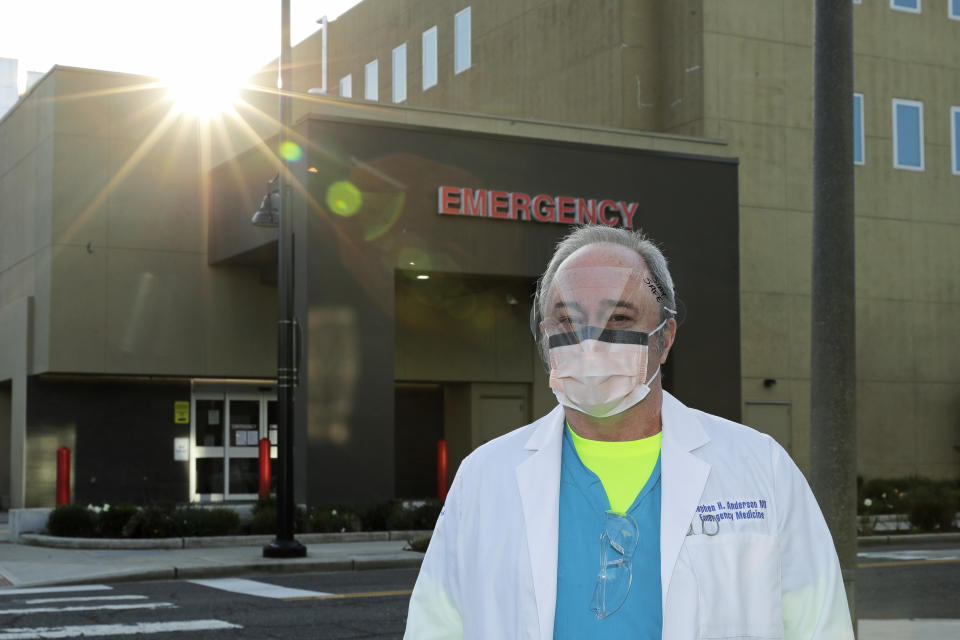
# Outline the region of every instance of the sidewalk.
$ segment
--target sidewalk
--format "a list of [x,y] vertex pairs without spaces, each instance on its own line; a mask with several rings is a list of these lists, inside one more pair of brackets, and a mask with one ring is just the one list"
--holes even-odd
[[307,544],[307,558],[281,559],[263,558],[262,545],[167,549],[65,549],[0,542],[0,587],[23,587],[119,581],[234,576],[260,572],[277,573],[419,567],[423,554],[403,550],[407,543],[403,540],[371,541]]
[[[262,547],[272,536],[237,537],[219,540],[220,546],[183,545],[176,548],[116,548],[135,541],[119,541],[115,548],[62,548],[9,543],[7,533],[7,512],[0,512],[0,590],[6,587],[34,587],[71,584],[142,580],[234,576],[260,572],[282,573],[374,569],[404,567],[418,568],[424,554],[403,550],[407,543],[403,538],[386,539],[385,532],[376,540],[363,540],[363,534],[348,534],[354,541],[315,541],[323,534],[307,534],[298,538],[307,545],[307,557],[294,559],[263,558]],[[422,532],[393,532],[413,534]]]

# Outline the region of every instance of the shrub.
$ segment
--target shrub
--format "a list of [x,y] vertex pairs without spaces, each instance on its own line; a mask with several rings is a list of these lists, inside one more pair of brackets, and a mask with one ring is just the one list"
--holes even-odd
[[355,512],[344,506],[326,507],[314,509],[310,515],[310,524],[313,532],[344,532],[359,531],[363,528],[361,519]]
[[181,524],[181,535],[186,536],[214,536],[233,535],[239,532],[240,528],[239,515],[231,509],[225,508],[218,508],[210,509],[195,507],[182,507],[175,512],[176,517]]
[[410,550],[425,553],[429,545],[431,539],[431,535],[427,535],[425,536],[419,536],[408,540],[407,550]]
[[138,510],[136,506],[129,504],[119,504],[117,505],[104,505],[99,514],[98,521],[98,532],[101,537],[114,538],[120,538],[123,534],[123,529],[132,517],[136,514]]
[[123,536],[133,538],[155,538],[178,537],[182,536],[183,526],[182,521],[176,517],[175,511],[168,506],[152,505],[139,510],[128,522],[123,529]]
[[907,512],[907,506],[905,499],[916,480],[915,478],[897,478],[895,479],[874,479],[867,481],[862,484],[858,483],[858,513],[862,515],[877,515]]
[[391,513],[396,507],[397,500],[390,500],[377,503],[361,512],[362,530],[369,531],[383,531],[387,530],[387,521]]
[[437,499],[426,499],[420,503],[409,501],[397,501],[395,507],[387,518],[386,526],[390,530],[433,530],[443,505]]
[[[277,520],[276,501],[274,496],[259,500],[254,506],[252,512],[252,519],[247,526],[248,533],[259,534],[271,534],[277,532]],[[306,510],[298,506],[294,513],[294,532],[299,533],[306,531],[308,522]]]
[[79,505],[65,505],[55,508],[49,515],[47,523],[47,530],[50,535],[69,537],[95,537],[97,528],[97,521],[96,514],[91,510]]
[[957,510],[957,505],[953,494],[945,483],[936,483],[931,482],[919,484],[910,494],[908,515],[911,525],[921,531],[946,531],[952,528],[952,524]]

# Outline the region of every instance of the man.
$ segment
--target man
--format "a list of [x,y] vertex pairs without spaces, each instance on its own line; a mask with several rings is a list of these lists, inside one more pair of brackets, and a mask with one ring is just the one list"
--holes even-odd
[[662,389],[659,373],[677,336],[674,288],[664,255],[640,233],[604,227],[582,227],[562,240],[538,285],[534,303],[536,338],[550,370],[550,384],[560,404],[542,419],[481,446],[463,461],[439,519],[410,601],[406,638],[548,639],[553,638],[634,638],[675,640],[701,638],[854,638],[839,567],[830,535],[808,485],[785,451],[770,437],[743,426],[688,408]]

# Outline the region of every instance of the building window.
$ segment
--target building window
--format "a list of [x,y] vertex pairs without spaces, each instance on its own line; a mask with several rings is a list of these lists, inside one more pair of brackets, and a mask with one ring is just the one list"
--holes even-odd
[[956,106],[952,106],[950,110],[951,127],[952,173],[955,175],[960,175],[960,107]]
[[347,98],[352,98],[352,74],[348,74],[339,80],[339,93],[340,97]]
[[438,81],[438,71],[437,67],[438,63],[437,38],[437,27],[433,26],[422,34],[422,87],[424,91],[436,85]]
[[890,0],[890,8],[894,10],[915,13],[921,13],[921,0]]
[[854,113],[853,117],[854,139],[854,163],[858,165],[865,165],[864,152],[864,135],[863,112],[863,95],[858,93],[854,93]]
[[364,86],[364,99],[377,102],[378,98],[379,75],[378,71],[379,69],[378,60],[373,60],[365,65]]
[[393,49],[392,54],[392,90],[393,94],[392,99],[394,103],[401,103],[405,101],[407,97],[407,45],[404,43]]
[[454,38],[455,42],[454,51],[454,66],[455,74],[459,74],[471,67],[471,8],[467,7],[459,12],[455,16],[455,29]]
[[960,20],[960,0],[948,0],[948,15],[950,19],[956,20]]
[[894,168],[918,171],[924,171],[923,130],[923,103],[916,101],[897,99],[892,100],[893,119],[893,138]]

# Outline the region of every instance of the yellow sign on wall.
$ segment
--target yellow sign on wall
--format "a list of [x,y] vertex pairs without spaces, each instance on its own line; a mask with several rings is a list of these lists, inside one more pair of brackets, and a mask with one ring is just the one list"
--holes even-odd
[[188,424],[190,417],[190,401],[176,401],[174,404],[174,422],[177,424]]

